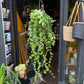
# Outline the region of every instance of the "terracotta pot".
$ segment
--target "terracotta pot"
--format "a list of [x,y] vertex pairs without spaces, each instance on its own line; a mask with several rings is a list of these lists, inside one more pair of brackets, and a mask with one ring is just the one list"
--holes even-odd
[[78,39],[84,39],[84,22],[75,22],[73,25],[73,36],[72,34],[73,38]]
[[73,27],[71,26],[63,26],[63,38],[65,41],[74,42],[76,40],[72,38],[72,33]]

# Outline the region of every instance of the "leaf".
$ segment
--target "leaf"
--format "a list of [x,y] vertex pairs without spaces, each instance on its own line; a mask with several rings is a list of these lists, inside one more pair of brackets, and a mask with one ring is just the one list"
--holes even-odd
[[46,71],[43,71],[44,74],[46,74]]
[[52,51],[51,53],[50,51],[50,55],[53,55]]
[[5,81],[5,84],[11,84],[7,81]]
[[20,84],[21,84],[21,83],[17,75],[11,70],[12,75],[13,75],[18,82]]

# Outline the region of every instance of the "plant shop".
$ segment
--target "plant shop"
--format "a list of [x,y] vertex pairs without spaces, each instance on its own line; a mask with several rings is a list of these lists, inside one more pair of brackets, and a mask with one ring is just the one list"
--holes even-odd
[[83,60],[84,58],[83,54],[84,46],[84,33],[82,29],[84,28],[84,22],[83,24],[84,18],[84,0],[33,0],[0,0],[0,84],[84,84],[84,69],[83,64],[84,64]]

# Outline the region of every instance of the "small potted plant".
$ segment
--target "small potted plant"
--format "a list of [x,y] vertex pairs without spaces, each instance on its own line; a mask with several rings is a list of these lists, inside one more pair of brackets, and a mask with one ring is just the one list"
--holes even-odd
[[70,71],[69,79],[69,83],[71,84],[75,84],[76,80],[75,75],[75,71]]
[[[28,26],[29,35],[28,42],[30,43],[31,51],[31,55],[29,57],[28,61],[25,63],[28,63],[33,57],[34,61],[33,64],[35,72],[35,82],[38,76],[40,77],[40,71],[42,67],[43,65],[44,67],[43,73],[46,74],[47,72],[51,73],[51,75],[55,78],[53,74],[50,70],[49,68],[51,67],[51,63],[53,55],[52,51],[52,47],[50,46],[54,46],[55,42],[55,36],[53,31],[52,33],[52,26],[54,21],[53,18],[52,19],[49,15],[48,16],[44,10],[43,6],[40,10],[38,10],[36,9],[31,11],[30,17],[29,28]],[[47,58],[47,54],[50,53],[49,61]]]
[[69,83],[71,84],[75,84],[76,80],[75,78],[69,77]]
[[11,70],[9,74],[9,72],[7,72],[8,67],[6,66],[4,65],[6,64],[2,64],[0,68],[0,84],[17,84],[18,81],[18,84],[22,84],[21,83],[19,80],[17,75]]
[[19,64],[19,65],[15,67],[15,72],[18,73],[19,78],[22,79],[27,79],[27,68],[25,64]]

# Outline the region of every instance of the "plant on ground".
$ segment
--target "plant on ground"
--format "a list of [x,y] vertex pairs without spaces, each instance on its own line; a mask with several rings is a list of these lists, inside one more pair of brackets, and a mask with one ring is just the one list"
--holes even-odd
[[7,72],[7,65],[6,67],[4,63],[3,63],[0,68],[0,84],[17,84],[17,82],[20,84],[21,84],[19,80],[17,75],[11,70],[9,74]]
[[[43,8],[39,10],[36,9],[31,11],[30,17],[29,28],[28,26],[29,35],[28,42],[30,43],[31,49],[31,55],[29,57],[28,61],[25,63],[28,63],[33,57],[34,61],[33,66],[34,66],[35,74],[35,82],[37,78],[40,74],[41,67],[43,66],[45,67],[43,71],[44,74],[48,73],[47,72],[51,73],[51,74],[53,77],[54,79],[55,77],[52,72],[51,70],[50,72],[51,63],[53,55],[52,50],[52,46],[54,46],[55,42],[55,36],[53,32],[52,31],[52,26],[54,21],[53,18],[52,18],[48,15],[46,14]],[[47,58],[47,54],[50,53],[50,56],[48,60]]]
[[69,83],[75,83],[76,81],[76,79],[70,76],[69,77]]

